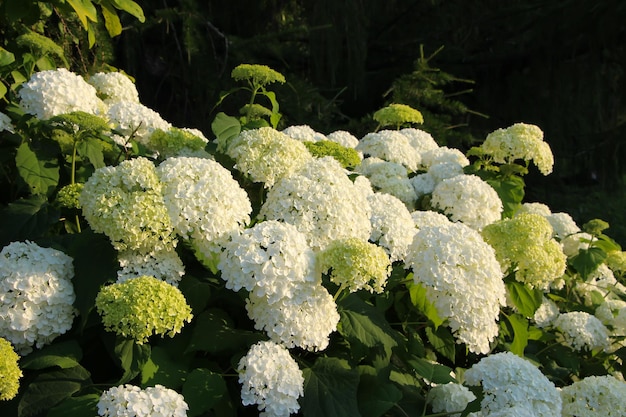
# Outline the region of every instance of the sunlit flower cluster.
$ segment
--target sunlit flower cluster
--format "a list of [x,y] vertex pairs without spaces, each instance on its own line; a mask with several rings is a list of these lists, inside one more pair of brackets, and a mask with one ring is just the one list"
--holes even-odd
[[405,104],[393,103],[375,112],[373,118],[382,126],[390,126],[399,127],[408,123],[415,123],[420,124],[424,122],[421,112]]
[[19,381],[23,374],[19,366],[19,357],[10,342],[0,336],[0,401],[5,401],[10,400],[17,395],[19,388]]
[[427,297],[433,304],[441,318],[447,320],[449,326],[459,342],[466,343],[470,351],[478,353],[488,353],[491,341],[499,334],[497,322],[501,307],[505,302],[505,289],[500,268],[492,248],[483,240],[478,232],[461,223],[450,223],[445,225],[435,226],[423,226],[417,232],[409,248],[405,263],[413,272],[415,283],[422,285],[427,290]]
[[158,153],[160,157],[164,159],[170,157],[182,156],[199,157],[203,157],[207,158],[211,156],[204,150],[208,140],[201,132],[194,129],[183,129],[172,127],[168,130],[155,129],[150,138],[151,148]]
[[450,219],[445,215],[435,211],[429,210],[417,210],[410,213],[416,228],[420,228],[426,226],[438,226],[445,225],[450,223]]
[[174,286],[154,277],[148,276],[142,276],[119,283],[112,284],[101,288],[96,298],[96,308],[102,319],[102,323],[107,331],[112,331],[120,336],[133,339],[139,344],[146,343],[152,334],[171,337],[180,332],[185,322],[190,322],[192,317],[191,310],[182,293]]
[[421,164],[424,169],[428,170],[435,165],[442,164],[451,164],[462,168],[469,165],[469,159],[459,150],[455,148],[451,148],[444,146],[440,147],[434,148],[421,152]]
[[56,249],[41,247],[32,242],[12,242],[0,251],[0,336],[11,342],[20,355],[28,354],[33,346],[40,348],[68,331],[72,326],[75,315],[73,304],[75,300],[75,294],[72,282],[74,271],[71,257]]
[[533,315],[533,319],[537,327],[542,328],[552,325],[560,313],[558,306],[553,301],[545,297],[542,298],[542,302]]
[[110,388],[102,393],[97,404],[98,415],[104,417],[186,417],[189,408],[182,395],[173,390],[160,385],[143,389],[133,385],[127,384]]
[[107,116],[113,125],[114,132],[117,133],[111,138],[121,146],[125,146],[131,138],[146,147],[148,150],[155,151],[154,146],[151,142],[151,134],[158,129],[166,131],[172,127],[170,123],[165,120],[155,111],[141,103],[128,101],[120,101],[112,104],[108,109]]
[[[427,396],[427,401],[431,406],[433,412],[438,413],[451,413],[449,417],[458,417],[462,414],[459,412],[464,410],[470,402],[474,401],[477,397],[466,387],[457,383],[447,383],[449,384],[438,385],[431,388]],[[479,413],[469,413],[468,417],[479,417]],[[456,411],[460,413],[452,413]]]
[[104,101],[107,105],[111,105],[113,103],[122,101],[139,103],[139,97],[137,89],[133,81],[126,75],[120,72],[99,72],[87,78],[88,83],[95,87],[98,97]]
[[238,363],[239,382],[242,386],[241,392],[242,404],[247,405],[257,405],[260,415],[266,417],[287,417],[291,414],[297,412],[300,408],[297,399],[304,395],[304,377],[296,362],[283,346],[269,341],[261,341],[251,347],[248,352]]
[[416,128],[404,128],[398,131],[408,138],[410,144],[414,148],[421,154],[421,153],[435,149],[437,149],[439,146],[430,133]]
[[356,148],[359,142],[357,138],[351,133],[347,131],[341,130],[337,130],[326,135],[326,139],[340,144],[343,146],[350,148]]
[[[553,417],[561,415],[561,400],[559,392],[553,383],[535,366],[530,362],[510,352],[503,352],[486,356],[465,372],[465,384],[472,386],[482,385],[484,396],[481,402],[481,410],[483,415],[492,416],[528,415],[538,417]],[[521,414],[521,410],[513,411],[516,407],[527,410],[528,414]]]
[[324,140],[328,140],[325,135],[316,131],[308,125],[292,125],[282,130],[282,134],[283,133],[290,137],[299,141],[304,141],[315,142]]
[[386,161],[375,157],[370,157],[362,160],[360,164],[355,170],[369,179],[372,186],[380,192],[391,194],[399,199],[411,210],[414,208],[417,197],[411,181],[408,176],[406,168],[398,163]]
[[232,70],[231,75],[232,78],[239,81],[246,80],[254,87],[267,85],[275,82],[282,83],[286,81],[282,74],[265,65],[253,64],[240,64]]
[[365,156],[376,157],[388,161],[397,163],[402,165],[411,171],[417,171],[421,160],[420,154],[409,142],[408,138],[400,132],[391,130],[383,130],[378,132],[372,132],[365,135],[359,142],[355,149],[360,152]]
[[374,193],[367,198],[371,211],[371,234],[369,238],[372,242],[376,242],[380,246],[386,251],[392,262],[404,260],[409,246],[416,231],[411,214],[404,204],[397,198],[389,194],[379,193]]
[[546,218],[552,227],[553,229],[553,235],[560,243],[564,239],[581,231],[580,229],[569,213],[562,212],[558,213],[552,213],[551,209],[546,205],[542,203],[524,203],[517,212],[516,215],[523,213],[532,213],[540,215]]
[[136,277],[147,275],[160,279],[172,285],[177,286],[185,272],[185,268],[183,263],[175,249],[172,247],[156,251],[143,252],[130,250],[124,251],[118,253],[118,261],[121,267],[117,272],[117,282],[120,283]]
[[618,281],[610,268],[605,264],[600,264],[597,268],[588,275],[585,281],[580,280],[576,281],[574,288],[575,292],[583,299],[585,305],[591,306],[594,302],[594,295],[604,299],[613,299],[617,298],[621,295],[626,295],[626,287]]
[[564,343],[569,346],[578,351],[584,350],[605,349],[609,347],[609,334],[608,330],[597,317],[585,312],[578,311],[560,314],[555,320],[553,324],[560,332],[564,339]]
[[561,389],[562,407],[562,417],[593,417],[597,416],[608,417],[617,417],[626,415],[626,383],[606,374],[605,376],[589,376]]

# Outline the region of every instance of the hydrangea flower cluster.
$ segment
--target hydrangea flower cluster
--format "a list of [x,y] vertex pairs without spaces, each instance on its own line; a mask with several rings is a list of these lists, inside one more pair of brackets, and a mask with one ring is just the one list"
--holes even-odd
[[315,142],[319,141],[328,140],[325,135],[316,131],[307,125],[292,125],[282,130],[282,134],[283,133],[292,138],[302,142],[306,141],[311,142]]
[[553,229],[553,237],[557,239],[560,243],[564,239],[581,231],[580,229],[571,216],[567,213],[552,213],[551,209],[546,205],[542,203],[524,203],[517,212],[516,215],[523,213],[531,213],[538,214],[546,218],[552,227]]
[[117,283],[125,282],[130,279],[146,275],[160,279],[172,285],[177,286],[185,271],[185,267],[173,246],[172,248],[144,253],[139,251],[124,251],[118,253],[118,261],[121,267],[117,272]]
[[107,116],[113,125],[113,129],[117,133],[111,137],[116,143],[122,146],[126,146],[128,141],[131,137],[151,151],[155,151],[154,146],[151,141],[151,136],[157,129],[168,131],[172,126],[169,122],[165,121],[157,112],[146,106],[138,102],[126,101],[114,102],[108,109]]
[[318,254],[318,262],[323,273],[330,271],[330,280],[341,287],[345,287],[351,292],[355,292],[361,289],[365,289],[373,293],[382,293],[388,277],[391,272],[391,263],[384,249],[369,242],[354,238],[333,241],[323,251]]
[[90,84],[95,87],[98,97],[104,101],[108,105],[121,101],[139,103],[139,97],[137,89],[133,81],[126,75],[120,72],[99,72],[89,77],[85,80]]
[[22,84],[18,92],[22,109],[27,113],[35,115],[39,120],[46,120],[57,115],[79,111],[97,115],[105,112],[106,106],[97,96],[96,89],[80,76],[64,68],[40,71],[33,74],[28,81]]
[[375,157],[370,157],[362,160],[360,164],[355,170],[369,179],[372,186],[376,188],[379,192],[390,194],[401,200],[410,210],[414,209],[417,198],[416,193],[408,176],[406,168],[398,163],[386,161]]
[[84,186],[79,199],[85,217],[93,230],[107,235],[117,251],[131,250],[146,253],[156,250],[168,249],[177,245],[168,211],[163,199],[162,187],[153,163],[144,157],[122,161],[118,166],[109,166],[97,169],[89,178]]
[[399,132],[408,138],[410,144],[414,148],[421,154],[427,151],[433,150],[438,148],[439,146],[430,133],[416,128],[402,128]]
[[242,386],[241,397],[244,405],[252,405],[256,404],[261,416],[270,417],[287,417],[291,414],[297,412],[300,408],[297,399],[304,395],[304,378],[297,364],[286,349],[281,345],[268,341],[261,341],[251,347],[248,352],[238,363],[239,382]]
[[204,149],[209,140],[200,132],[195,129],[171,127],[168,131],[157,129],[151,135],[150,140],[152,149],[158,152],[160,158],[164,159],[179,156],[200,157],[209,158],[210,156]]
[[501,219],[503,205],[496,191],[486,182],[477,176],[461,174],[444,180],[435,186],[430,203],[433,207],[442,211],[453,221],[459,221],[479,231],[484,227]]
[[258,129],[246,130],[242,132],[228,143],[218,141],[218,146],[236,162],[236,168],[247,175],[255,182],[263,182],[266,188],[271,187],[281,178],[291,175],[311,160],[312,156],[303,143],[289,136],[270,127],[263,127]]
[[10,400],[17,395],[19,388],[19,380],[23,375],[18,363],[19,361],[19,356],[15,351],[11,343],[0,336],[0,401],[5,401]]
[[248,81],[253,86],[264,86],[275,82],[282,83],[286,81],[282,74],[265,65],[251,64],[240,64],[231,71],[231,76],[234,80],[241,81]]
[[103,392],[97,404],[98,415],[104,417],[186,417],[189,408],[182,395],[173,390],[160,385],[143,389],[133,385],[127,384],[111,388]]
[[416,230],[411,214],[404,204],[397,198],[389,194],[379,193],[373,193],[367,198],[371,211],[370,221],[371,223],[371,233],[368,239],[376,243],[384,249],[390,258],[391,262],[400,261],[405,259],[408,248],[412,241]]
[[12,133],[14,133],[14,127],[11,118],[7,115],[1,112],[0,113],[0,132],[4,131],[8,131]]
[[516,280],[527,284],[532,288],[547,289],[564,274],[566,266],[566,257],[557,241],[552,238],[553,229],[547,220],[540,215],[531,213],[522,213],[510,219],[504,219],[486,226],[482,230],[483,236],[488,243],[495,248],[497,257],[502,267],[503,272],[510,272],[514,268]]
[[450,223],[450,219],[444,215],[438,212],[429,210],[417,210],[410,213],[416,228],[420,228],[426,226],[441,226]]
[[72,327],[75,311],[73,306],[75,294],[72,282],[74,271],[71,257],[56,249],[39,247],[36,243],[28,242],[12,242],[0,251],[0,335],[13,344],[20,356],[30,353],[33,346],[40,348],[66,332]]
[[609,348],[609,334],[608,330],[597,317],[585,312],[578,311],[560,314],[555,320],[553,324],[560,332],[564,339],[565,344],[578,351],[584,350],[605,349]]
[[421,112],[405,104],[393,103],[375,112],[373,118],[382,126],[394,126],[399,127],[408,123],[416,123],[420,124],[424,122]]
[[589,376],[568,386],[562,388],[560,392],[562,400],[562,417],[576,417],[589,416],[616,417],[626,415],[626,383],[606,374],[605,376]]
[[552,152],[549,145],[543,141],[543,132],[539,127],[531,124],[517,123],[505,129],[498,129],[488,135],[480,147],[483,152],[493,158],[496,163],[512,163],[516,160],[523,160],[527,162],[533,161],[539,170],[543,175],[547,175],[552,172],[554,161]]
[[157,167],[156,172],[162,184],[162,192],[164,204],[175,231],[182,238],[190,241],[200,258],[205,257],[210,258],[217,253],[233,231],[240,230],[250,221],[251,204],[247,194],[228,170],[214,160],[194,157],[177,157],[167,159]]
[[283,178],[268,191],[266,200],[260,210],[260,217],[269,220],[278,220],[294,225],[298,230],[306,235],[310,246],[315,250],[322,249],[333,240],[342,238],[355,237],[367,240],[371,232],[370,209],[366,198],[354,185],[338,162],[330,156],[313,160],[291,176]]
[[159,279],[149,276],[141,276],[122,283],[117,283],[103,287],[98,293],[95,303],[97,311],[101,316],[103,325],[107,331],[112,331],[120,336],[134,339],[139,344],[146,343],[152,334],[171,337],[180,332],[185,322],[190,322],[192,317],[191,310],[182,293],[175,287]]
[[421,153],[421,166],[426,170],[430,170],[431,167],[440,164],[449,164],[463,168],[469,165],[469,159],[459,150],[455,148],[451,148],[444,146],[435,148],[429,149]]
[[348,148],[356,148],[359,142],[357,138],[351,133],[347,131],[342,130],[338,130],[330,133],[326,135],[326,139],[340,144]]
[[365,135],[359,142],[355,149],[361,152],[366,156],[375,157],[402,165],[411,171],[416,171],[421,161],[420,153],[410,144],[408,138],[400,132],[392,130],[383,130],[378,132],[372,132]]
[[626,294],[626,287],[618,281],[610,268],[605,264],[600,264],[594,271],[589,274],[585,281],[577,280],[574,289],[576,293],[583,298],[585,305],[590,306],[594,303],[594,294],[606,299],[615,299]]
[[543,296],[542,302],[535,312],[533,316],[533,320],[538,328],[543,328],[552,325],[560,313],[558,306],[551,300]]
[[478,232],[461,223],[450,223],[445,225],[420,227],[408,249],[405,265],[414,272],[414,282],[426,288],[428,298],[433,304],[441,318],[447,320],[448,324],[459,343],[466,343],[470,351],[478,353],[488,353],[490,342],[499,334],[497,322],[501,306],[505,304],[505,289],[501,271],[493,250],[482,238]]
[[[560,416],[562,403],[559,392],[552,382],[536,367],[528,361],[510,352],[503,352],[486,356],[465,372],[465,383],[472,386],[482,385],[484,397],[481,403],[482,413],[489,416],[498,415],[504,416],[515,415],[529,415],[537,417],[549,417]],[[525,408],[530,413],[524,414],[509,414],[508,412],[517,407]]]
[[[477,397],[466,387],[457,383],[447,383],[449,384],[438,385],[431,388],[427,396],[427,401],[431,406],[433,413],[449,413],[450,417],[458,417],[462,414],[459,412],[464,410],[470,402],[474,401]],[[468,417],[479,417],[480,413],[469,413]],[[456,411],[460,413],[452,413]]]

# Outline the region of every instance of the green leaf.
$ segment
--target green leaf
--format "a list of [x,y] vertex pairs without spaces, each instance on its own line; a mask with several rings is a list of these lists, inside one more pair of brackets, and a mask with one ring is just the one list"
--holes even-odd
[[304,380],[304,395],[300,400],[301,410],[304,417],[323,417],[327,416],[340,417],[357,417],[361,416],[358,406],[357,393],[359,382],[359,371],[350,367],[347,361],[335,358],[318,357],[313,366],[303,370]]
[[91,384],[89,372],[80,365],[75,367],[40,374],[29,384],[25,387],[23,395],[18,406],[18,417],[29,417],[50,409],[85,387]]
[[80,141],[77,146],[77,151],[80,156],[84,158],[88,159],[95,169],[101,168],[105,166],[103,151],[103,147],[101,143],[93,138],[88,138],[88,139]]
[[8,90],[4,83],[0,81],[0,99],[4,98]]
[[107,0],[101,0],[101,8],[105,23],[105,27],[110,37],[114,37],[120,35],[122,31],[122,25],[120,20],[115,9],[111,3]]
[[158,384],[174,389],[179,388],[183,383],[188,371],[188,367],[183,364],[180,360],[173,360],[164,348],[156,346],[152,348],[150,357],[146,362],[141,370],[141,382],[142,386],[154,386]]
[[607,256],[606,252],[600,248],[596,247],[592,247],[588,249],[581,249],[578,254],[573,257],[569,260],[570,265],[573,266],[583,279],[585,279],[603,263]]
[[430,302],[427,297],[427,289],[419,283],[410,282],[408,286],[412,304],[420,310],[433,324],[435,328],[438,328],[445,320],[440,317],[433,303]]
[[510,298],[519,312],[526,317],[533,317],[536,311],[542,303],[543,297],[543,292],[538,289],[532,289],[522,283],[515,281],[510,281],[505,284]]
[[130,14],[136,18],[142,23],[146,22],[143,10],[140,5],[135,2],[131,0],[110,0],[116,8],[124,11]]
[[114,347],[114,353],[124,372],[117,384],[123,384],[128,382],[138,375],[149,359],[151,352],[151,348],[149,344],[145,344],[139,345],[133,340],[118,338]]
[[203,351],[211,353],[235,352],[245,350],[255,343],[266,338],[262,334],[245,330],[235,328],[229,316],[222,310],[213,308],[201,313],[198,317],[194,319],[195,324],[187,351],[191,352],[198,351]]
[[511,352],[521,357],[524,357],[524,352],[526,347],[528,343],[529,335],[529,330],[528,332],[529,325],[528,320],[520,314],[514,314],[509,316],[505,316],[505,318],[511,326],[513,333],[513,340],[509,348]]
[[178,288],[182,292],[195,315],[200,314],[200,312],[204,310],[208,304],[211,292],[211,286],[208,282],[203,282],[196,278],[188,274],[185,274],[179,283]]
[[425,329],[428,340],[435,351],[453,362],[455,361],[456,353],[456,340],[447,327],[442,326],[434,330],[429,327]]
[[241,132],[241,124],[235,117],[229,116],[222,112],[219,112],[216,116],[211,125],[211,128],[217,139],[221,143],[227,143]]
[[55,188],[58,184],[59,180],[59,168],[58,161],[53,158],[46,158],[38,155],[29,147],[28,143],[24,142],[18,147],[16,155],[16,165],[20,175],[28,185],[32,193],[38,195],[49,195]]
[[89,29],[88,21],[97,22],[97,11],[91,0],[66,0],[75,11],[85,29]]
[[492,186],[497,193],[503,204],[503,217],[511,217],[520,207],[525,194],[525,184],[523,179],[518,176],[510,176],[503,179],[487,179],[486,182]]
[[388,378],[384,378],[378,370],[373,367],[367,366],[359,366],[360,380],[357,396],[360,413],[365,417],[377,417],[381,416],[395,405],[402,397],[402,393],[393,383],[389,382]]
[[189,407],[188,416],[193,417],[203,414],[212,409],[215,404],[226,394],[227,390],[226,384],[222,376],[207,369],[199,368],[193,370],[188,376],[183,386],[182,393]]
[[97,404],[101,396],[97,394],[88,394],[77,397],[71,397],[67,398],[49,411],[46,417],[65,417],[69,416],[74,417],[92,417],[97,415]]
[[36,195],[28,198],[16,200],[0,211],[0,215],[3,223],[0,229],[0,240],[3,246],[13,241],[22,240],[33,240],[38,238],[45,234],[54,223],[58,222],[59,218],[59,212],[50,205],[44,196]]
[[9,65],[14,62],[15,62],[15,57],[13,53],[1,47],[0,48],[0,66],[4,66]]
[[422,358],[417,358],[408,359],[408,363],[414,369],[419,376],[430,382],[438,384],[445,384],[451,382],[457,382],[455,378],[451,376],[452,369],[446,366],[440,364],[434,363]]
[[82,355],[82,350],[79,344],[74,339],[66,342],[56,343],[46,346],[40,350],[33,352],[21,359],[20,368],[25,369],[33,369],[38,370],[53,367],[58,367],[63,369],[72,368],[79,365]]

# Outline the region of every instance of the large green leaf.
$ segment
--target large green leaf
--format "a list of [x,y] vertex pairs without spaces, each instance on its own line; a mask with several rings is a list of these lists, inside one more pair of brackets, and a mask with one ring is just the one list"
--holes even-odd
[[525,194],[525,184],[523,178],[518,176],[513,175],[502,178],[487,179],[486,182],[494,188],[503,203],[503,217],[511,217],[520,207]]
[[383,377],[385,373],[382,373],[373,367],[367,366],[359,366],[360,380],[357,394],[359,409],[361,413],[364,417],[377,417],[381,416],[395,405],[402,397],[402,393],[396,385],[390,382],[388,378]]
[[305,380],[303,397],[300,401],[303,417],[361,417],[357,400],[357,393],[359,382],[359,371],[350,367],[347,361],[335,358],[318,357],[313,366],[302,370]]
[[114,6],[107,0],[101,0],[100,4],[102,13],[105,23],[105,27],[110,37],[114,37],[120,35],[122,31],[122,25]]
[[418,283],[412,282],[408,285],[410,297],[412,304],[426,316],[433,324],[437,329],[445,320],[440,317],[434,305],[427,297],[427,291],[425,287]]
[[441,326],[435,330],[429,327],[425,329],[428,340],[433,348],[440,354],[453,362],[455,361],[456,353],[456,340],[448,328],[443,326]]
[[188,349],[189,352],[198,351],[205,351],[211,353],[235,352],[248,349],[253,344],[266,338],[260,333],[235,328],[231,318],[223,311],[219,309],[209,309],[194,319],[195,325],[193,329],[191,340]]
[[446,366],[440,364],[434,363],[422,358],[412,358],[407,361],[419,376],[430,382],[428,383],[445,384],[451,382],[458,382],[451,375],[452,369]]
[[178,389],[183,383],[188,371],[188,366],[180,360],[173,360],[167,351],[159,346],[154,346],[151,350],[151,355],[144,365],[141,371],[141,382],[142,386],[153,386],[159,384],[174,389]]
[[221,143],[227,143],[241,132],[241,126],[240,122],[235,117],[229,116],[222,112],[219,112],[216,116],[211,125],[211,128],[217,139]]
[[522,357],[524,356],[524,352],[528,344],[529,334],[528,327],[529,329],[529,323],[526,318],[519,314],[514,314],[506,317],[505,318],[511,326],[513,333],[513,340],[509,347],[510,351]]
[[57,159],[43,155],[39,155],[30,148],[26,141],[18,147],[16,155],[16,164],[19,174],[29,187],[32,193],[36,195],[49,195],[59,183],[59,165]]
[[536,311],[542,303],[543,297],[543,292],[538,289],[533,289],[522,283],[515,281],[510,281],[505,284],[510,298],[518,311],[526,317],[533,317]]
[[145,18],[143,10],[139,4],[131,0],[111,0],[112,4],[118,9],[122,10],[130,14],[136,18],[141,22],[145,22]]
[[88,21],[97,22],[97,11],[94,5],[91,0],[67,0],[67,2],[74,10],[79,18],[85,29],[89,29]]
[[67,398],[49,411],[46,417],[92,417],[97,415],[97,405],[101,396],[97,394],[88,394],[81,396]]
[[0,48],[0,67],[8,65],[14,62],[15,61],[15,57],[13,53],[1,47]]
[[124,372],[123,375],[118,382],[118,384],[123,384],[128,382],[138,375],[149,359],[151,352],[151,348],[149,344],[138,344],[133,340],[118,338],[114,347],[114,353]]
[[79,365],[82,355],[82,349],[78,343],[74,340],[51,344],[26,356],[21,361],[19,366],[23,369],[43,369],[53,367],[58,367],[63,369],[72,368]]
[[592,247],[588,249],[581,249],[578,254],[569,260],[570,265],[572,265],[581,276],[584,280],[585,279],[603,263],[607,256],[606,252],[600,248],[596,247]]
[[105,166],[103,150],[102,144],[97,140],[93,138],[88,138],[88,139],[80,141],[77,147],[77,151],[80,156],[89,160],[93,167],[97,169]]
[[212,409],[217,402],[221,400],[222,396],[226,393],[227,389],[226,384],[222,376],[207,369],[199,368],[193,370],[188,376],[182,388],[182,393],[189,407],[188,416],[193,417],[203,414]]
[[0,227],[0,243],[4,246],[12,241],[23,240],[34,240],[44,235],[50,228],[54,224],[58,222],[59,218],[59,211],[50,205],[45,197],[40,195],[36,195],[28,198],[20,199],[12,202],[5,208],[0,211],[0,215],[2,219],[2,227]]

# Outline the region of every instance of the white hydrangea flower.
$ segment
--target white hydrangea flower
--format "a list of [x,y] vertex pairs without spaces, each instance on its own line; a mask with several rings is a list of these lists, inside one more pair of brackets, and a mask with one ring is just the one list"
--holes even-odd
[[177,287],[180,280],[185,273],[185,267],[174,247],[153,251],[145,253],[137,251],[123,251],[118,253],[118,261],[121,267],[117,274],[117,283],[121,283],[133,278],[144,276],[151,276],[162,280],[176,287]]
[[439,226],[448,224],[451,221],[446,216],[438,212],[430,210],[419,210],[411,212],[411,216],[417,229],[422,227],[429,226]]
[[[427,396],[427,401],[431,406],[433,412],[438,413],[451,413],[449,417],[457,417],[461,415],[460,412],[464,410],[470,402],[474,401],[477,397],[466,387],[457,383],[449,383],[442,385],[438,385],[431,388]],[[468,417],[479,417],[479,413],[470,413]],[[456,411],[460,413],[452,413]]]
[[607,329],[598,318],[588,313],[580,311],[576,311],[560,314],[554,322],[554,327],[558,329],[563,337],[565,344],[577,351],[586,350],[590,351],[598,348],[605,349],[609,347],[609,333]]
[[619,299],[607,299],[597,307],[594,314],[608,329],[611,345],[606,351],[609,352],[614,352],[618,349],[626,345],[626,341],[622,338],[626,333],[626,301]]
[[27,113],[35,115],[38,119],[45,120],[58,115],[79,111],[97,115],[105,111],[106,106],[97,96],[95,88],[89,84],[80,76],[64,68],[35,72],[28,81],[22,84],[18,92],[21,108]]
[[583,299],[585,304],[589,306],[593,304],[593,293],[595,293],[602,298],[609,299],[616,298],[620,295],[626,295],[626,287],[617,280],[612,270],[605,264],[600,264],[595,271],[590,273],[585,282],[577,282],[574,289]]
[[468,158],[459,150],[455,148],[450,148],[444,146],[426,151],[421,154],[421,165],[425,170],[429,170],[431,166],[443,163],[459,165],[462,168],[468,166],[470,162]]
[[490,343],[498,334],[499,329],[497,323],[501,306],[505,305],[505,287],[502,279],[503,275],[493,249],[482,238],[478,232],[463,224],[450,222],[439,226],[423,226],[418,230],[408,250],[405,262],[406,268],[413,270],[415,282],[426,289],[428,298],[434,305],[440,317],[447,320],[448,324],[459,343],[465,343],[471,352],[484,353],[489,351]]
[[424,152],[438,148],[439,146],[430,133],[416,128],[404,128],[398,131],[407,137],[411,146],[417,150],[420,154]]
[[14,133],[14,127],[11,118],[7,115],[1,112],[0,113],[0,132],[5,131],[7,131],[11,133]]
[[323,140],[328,140],[324,134],[317,132],[308,125],[294,125],[286,128],[281,132],[292,138],[296,140],[301,141],[315,142]]
[[390,194],[375,193],[368,197],[368,202],[371,208],[371,234],[368,239],[373,242],[377,242],[386,252],[389,256],[392,263],[393,262],[405,259],[409,245],[411,244],[414,235],[417,231],[415,227],[411,214],[404,204],[398,199]]
[[349,148],[356,148],[359,142],[357,138],[351,133],[343,130],[340,130],[329,133],[327,136],[327,140],[332,141],[338,143],[343,146]]
[[17,353],[23,356],[31,352],[33,346],[40,348],[71,329],[75,313],[74,306],[75,294],[72,282],[74,271],[71,258],[62,252],[51,248],[43,248],[32,242],[12,242],[0,251],[0,334],[13,345]]
[[447,214],[453,222],[459,221],[477,230],[481,230],[484,226],[500,220],[503,207],[502,203],[496,191],[486,182],[477,176],[462,174],[442,181],[436,185],[432,193],[431,205]]
[[439,162],[430,166],[427,173],[431,175],[435,182],[435,184],[439,184],[443,180],[464,174],[463,167],[459,163],[455,162]]
[[589,376],[568,386],[562,388],[560,392],[562,400],[562,417],[621,417],[626,415],[626,383],[608,375],[606,376]]
[[133,385],[127,384],[110,388],[103,392],[97,404],[98,415],[104,417],[186,417],[189,408],[182,395],[173,390],[160,385],[143,389]]
[[340,317],[335,303],[332,297],[321,283],[302,283],[296,282],[288,288],[292,290],[283,297],[272,303],[268,302],[268,297],[257,296],[255,293],[251,293],[246,301],[246,308],[249,318],[253,320],[255,329],[265,332],[270,339],[289,348],[297,347],[311,351],[322,351],[328,347],[330,334],[336,330]]
[[560,313],[558,306],[551,300],[545,297],[542,297],[542,303],[539,307],[535,312],[533,318],[535,323],[538,328],[543,328],[552,325]]
[[546,218],[552,214],[551,209],[546,204],[537,202],[526,202],[522,204],[522,205],[516,213],[516,215],[522,213],[532,213],[540,215]]
[[474,386],[482,385],[484,396],[481,405],[483,414],[489,416],[493,415],[508,416],[507,412],[518,407],[527,409],[532,414],[511,414],[515,415],[529,415],[537,417],[553,417],[561,415],[561,398],[559,392],[552,382],[535,366],[530,362],[510,352],[503,352],[486,356],[465,372],[465,383]]
[[118,144],[124,146],[131,137],[139,143],[152,150],[150,139],[151,134],[158,129],[165,131],[169,130],[172,126],[169,122],[165,121],[157,112],[140,103],[127,101],[120,101],[114,103],[108,108],[107,115],[117,133],[111,138]]
[[546,217],[553,228],[554,232],[553,236],[560,241],[561,241],[566,237],[577,233],[581,231],[577,224],[573,219],[570,214],[562,212],[560,213],[553,213]]
[[355,149],[361,152],[366,156],[376,157],[384,160],[401,164],[411,171],[416,171],[420,164],[421,159],[420,154],[409,142],[408,138],[404,135],[397,131],[391,130],[383,130],[366,134],[359,142]]
[[261,341],[251,347],[246,355],[238,363],[239,383],[242,384],[241,395],[243,405],[257,405],[260,415],[266,417],[287,417],[291,414],[297,412],[300,408],[297,399],[304,395],[304,377],[296,362],[291,356],[286,348],[278,344],[268,341]]
[[482,413],[478,415],[481,417],[538,417],[538,415],[530,408],[523,404],[518,404],[513,406],[501,409],[501,410],[490,412],[488,414]]
[[107,166],[96,170],[86,182],[79,197],[84,216],[93,230],[107,235],[117,251],[131,250],[146,253],[169,249],[176,246],[176,240],[171,219],[163,199],[162,186],[157,176],[156,170],[152,162],[144,157],[122,161],[118,166]]
[[307,236],[307,241],[313,250],[320,250],[333,240],[352,237],[368,239],[371,231],[370,216],[370,208],[366,198],[361,191],[355,187],[340,164],[333,157],[323,157],[312,160],[301,169],[292,175],[281,179],[268,191],[267,198],[260,210],[260,218],[282,221],[293,225]]
[[217,253],[233,231],[242,230],[245,225],[249,223],[252,209],[249,197],[229,171],[217,162],[212,159],[188,157],[173,157],[165,160],[157,168],[157,174],[163,185],[163,199],[176,233],[181,237],[190,241],[196,250],[203,256],[210,258]]
[[290,296],[296,283],[321,283],[321,274],[316,269],[315,253],[309,247],[305,235],[301,233],[291,224],[270,220],[256,224],[251,228],[233,236],[231,240],[225,243],[218,266],[227,288],[238,292],[242,287],[260,297],[265,297],[270,304],[274,303],[283,297]]
[[436,180],[430,173],[426,172],[425,173],[421,173],[410,178],[411,183],[414,189],[415,193],[418,199],[424,195],[432,193],[436,184]]
[[362,175],[357,175],[353,183],[354,187],[361,196],[361,197],[366,199],[374,193],[371,182],[366,176]]
[[376,188],[379,192],[390,194],[401,200],[410,210],[414,209],[417,198],[417,196],[410,179],[408,177],[406,168],[400,164],[383,160],[379,158],[370,157],[362,160],[361,164],[355,168],[355,171],[365,176],[369,179],[372,186]]
[[133,81],[126,75],[120,72],[99,72],[87,78],[87,82],[96,88],[97,94],[107,105],[122,101],[138,103],[140,102],[137,89]]

